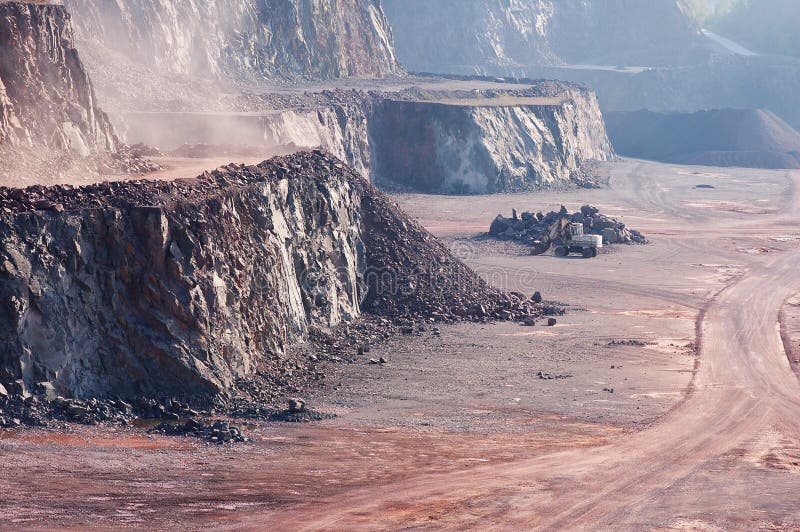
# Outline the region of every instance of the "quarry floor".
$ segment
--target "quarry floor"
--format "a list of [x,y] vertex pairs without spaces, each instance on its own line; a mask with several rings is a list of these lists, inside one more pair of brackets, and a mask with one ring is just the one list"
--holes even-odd
[[[565,303],[570,310],[553,328],[512,324],[448,326],[379,346],[357,363],[331,367],[326,386],[307,400],[315,409],[338,414],[334,419],[306,425],[254,424],[245,427],[253,442],[221,448],[182,438],[153,436],[136,429],[71,426],[66,433],[39,430],[0,433],[0,528],[118,528],[373,529],[377,528],[624,529],[779,529],[800,527],[800,512],[795,495],[800,485],[800,384],[793,372],[784,345],[800,347],[800,267],[799,204],[795,187],[800,173],[676,166],[625,160],[600,167],[611,180],[607,189],[477,197],[396,195],[397,202],[453,248],[455,252],[495,285]],[[521,247],[477,238],[499,212],[552,210],[564,204],[572,211],[589,202],[648,235],[650,246],[614,246],[593,260],[527,255]],[[370,365],[367,358],[388,358],[387,365]],[[538,372],[563,378],[541,379]]]

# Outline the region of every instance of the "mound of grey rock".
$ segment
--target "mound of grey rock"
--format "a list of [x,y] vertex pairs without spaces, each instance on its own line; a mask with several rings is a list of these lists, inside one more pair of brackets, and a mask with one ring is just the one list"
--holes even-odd
[[499,214],[492,223],[489,232],[489,236],[499,239],[519,242],[528,245],[542,239],[553,224],[563,218],[568,218],[570,222],[582,223],[586,234],[602,235],[604,244],[645,244],[649,242],[641,232],[627,227],[625,223],[600,213],[599,209],[590,205],[584,205],[579,212],[570,213],[563,205],[559,211],[553,211],[546,214],[529,212],[523,212],[520,216],[515,209],[514,214],[509,218]]

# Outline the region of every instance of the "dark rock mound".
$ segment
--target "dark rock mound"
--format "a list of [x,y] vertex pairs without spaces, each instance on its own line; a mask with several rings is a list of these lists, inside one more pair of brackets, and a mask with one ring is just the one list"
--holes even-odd
[[413,221],[386,197],[370,185],[362,200],[362,209],[364,216],[366,261],[368,265],[365,281],[368,288],[364,307],[367,312],[393,318],[433,318],[438,321],[452,321],[462,319],[521,319],[537,314],[536,306],[532,302],[516,299],[490,286],[472,270],[450,252],[448,248],[426,230]]
[[785,122],[769,111],[748,109],[719,109],[688,114],[672,113],[658,113],[646,111],[607,113],[606,118],[608,132],[616,150],[620,155],[680,164],[719,166],[732,166],[773,169],[800,169],[800,134]]
[[604,244],[647,244],[647,240],[641,232],[628,228],[625,223],[602,214],[596,207],[589,205],[584,205],[580,211],[570,214],[563,205],[560,211],[552,211],[546,214],[541,213],[523,212],[521,216],[515,215],[509,218],[499,214],[492,223],[488,235],[501,240],[514,241],[533,246],[536,241],[542,241],[553,225],[562,218],[566,218],[571,222],[583,224],[585,234],[595,234],[603,237]]

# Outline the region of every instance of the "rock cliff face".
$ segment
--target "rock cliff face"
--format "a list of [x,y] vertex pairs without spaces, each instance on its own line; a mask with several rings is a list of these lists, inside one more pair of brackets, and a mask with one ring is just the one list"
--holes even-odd
[[138,395],[168,390],[183,395],[200,395],[230,388],[236,378],[252,374],[260,363],[283,352],[288,342],[299,341],[311,325],[327,327],[358,317],[364,294],[359,276],[363,263],[358,189],[348,174],[303,173],[302,166],[310,163],[300,158],[249,169],[233,167],[189,185],[160,183],[118,184],[75,190],[61,189],[48,195],[67,207],[67,212],[31,212],[2,217],[0,231],[4,243],[0,291],[0,352],[5,372],[28,383],[50,381],[62,393],[79,396]]
[[593,93],[575,89],[555,97],[519,98],[512,102],[504,102],[457,100],[445,103],[396,101],[384,100],[369,125],[372,159],[372,175],[376,182],[427,192],[450,193],[489,193],[518,191],[551,186],[563,186],[571,184],[586,161],[604,161],[613,158],[613,151],[606,135],[603,119]]
[[169,183],[152,181],[104,184],[87,187],[34,187],[26,190],[0,188],[0,382],[33,391],[48,382],[61,395],[83,397],[205,397],[230,391],[236,381],[264,371],[279,374],[293,369],[284,357],[288,346],[301,342],[312,328],[324,331],[355,320],[364,312],[407,320],[491,318],[524,319],[536,310],[526,301],[512,299],[491,288],[428,233],[385,199],[382,194],[340,161],[316,151],[272,160],[253,167],[229,166],[193,180]]
[[523,66],[569,63],[613,65],[627,64],[633,65],[670,64],[684,61],[704,51],[699,31],[680,0],[661,0],[646,2],[623,0],[440,0],[384,0],[384,6],[395,36],[398,57],[407,69],[414,71],[460,73],[513,73]]
[[68,13],[63,6],[21,2],[0,2],[0,142],[16,145],[43,146],[87,155],[93,151],[114,149],[116,142],[111,126],[105,114],[98,109],[93,89],[76,51]]
[[297,77],[327,79],[357,76],[374,77],[399,72],[400,67],[394,55],[392,34],[385,19],[379,0],[210,0],[124,0],[112,2],[98,2],[94,0],[66,0],[66,5],[74,17],[81,46],[102,51],[91,56],[103,64],[91,64],[93,75],[103,76],[107,68],[121,57],[134,64],[152,66],[155,72],[219,78],[278,78]]

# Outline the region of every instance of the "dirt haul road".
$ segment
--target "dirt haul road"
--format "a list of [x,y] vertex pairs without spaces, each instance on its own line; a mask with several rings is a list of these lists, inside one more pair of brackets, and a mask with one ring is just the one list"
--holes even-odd
[[[309,504],[248,522],[270,525],[274,529],[341,529],[416,526],[459,529],[466,527],[485,529],[633,529],[657,526],[669,519],[678,528],[693,528],[693,522],[678,519],[690,508],[705,504],[707,513],[723,507],[735,516],[738,507],[744,514],[752,514],[751,499],[768,506],[772,488],[778,495],[799,486],[796,475],[785,477],[780,486],[771,486],[758,478],[742,479],[731,473],[729,484],[725,480],[728,457],[757,455],[769,435],[791,448],[800,438],[800,384],[788,363],[779,332],[778,316],[784,301],[800,288],[800,248],[795,244],[777,253],[754,254],[746,259],[744,271],[710,301],[698,322],[701,359],[689,396],[653,427],[601,447],[564,451],[512,463],[443,474],[432,474],[345,494],[334,499]],[[657,177],[647,176],[652,166],[627,161],[612,183],[613,193],[634,209],[655,212],[667,219],[679,219],[698,232],[686,236],[684,246],[708,253],[712,262],[716,240],[750,240],[797,232],[800,209],[796,175],[786,174],[793,181],[781,210],[771,214],[724,216],[737,209],[697,204],[687,209],[685,198],[671,196]],[[787,522],[796,521],[798,509],[791,505],[780,510]],[[424,520],[431,512],[439,515],[435,524]],[[777,495],[774,504],[784,504]]]

